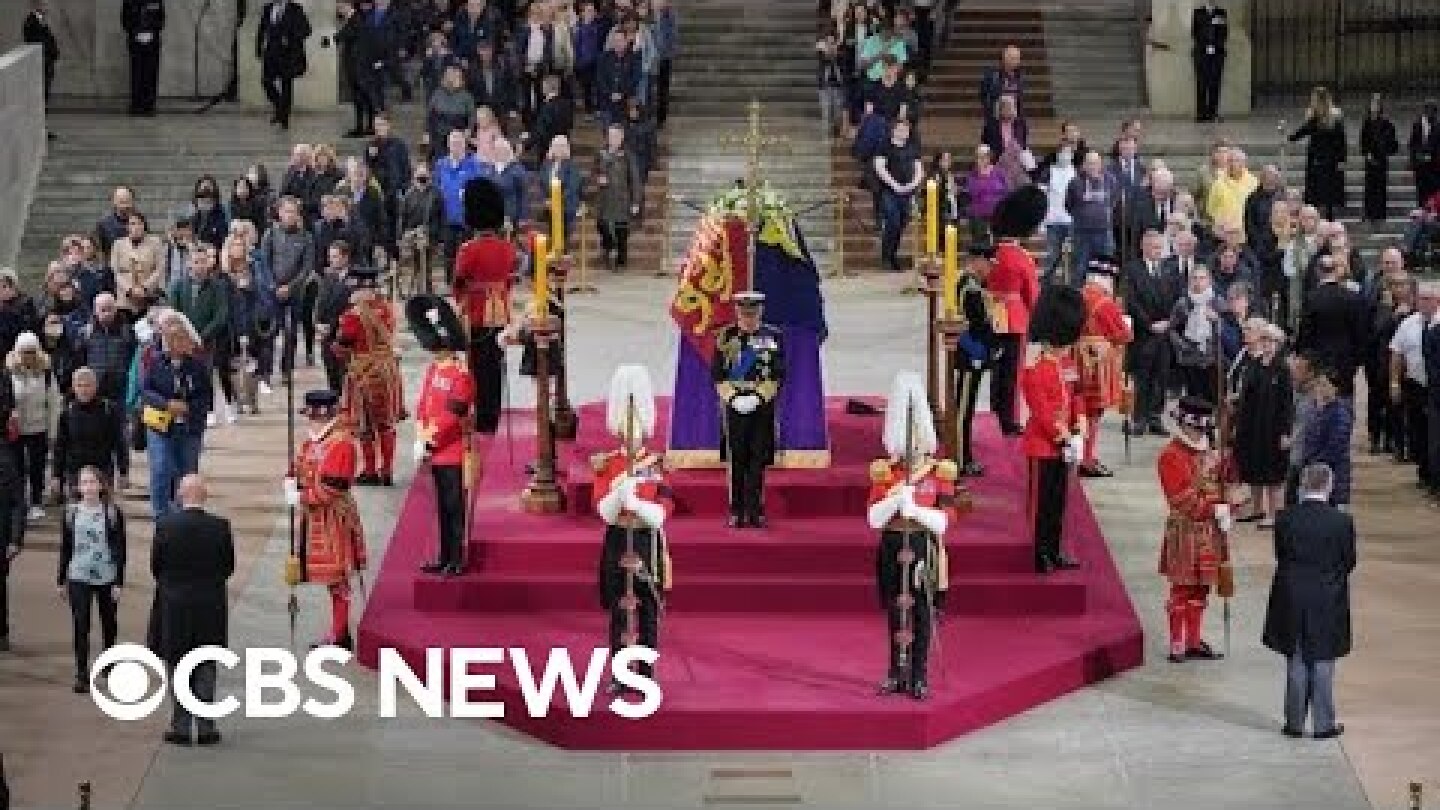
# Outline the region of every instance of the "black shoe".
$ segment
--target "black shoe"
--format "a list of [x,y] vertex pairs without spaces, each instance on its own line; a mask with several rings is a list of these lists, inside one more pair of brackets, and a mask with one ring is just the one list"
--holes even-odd
[[213,746],[219,744],[222,738],[218,731],[210,731],[208,732],[202,732],[197,735],[196,744],[200,746]]
[[1103,465],[1097,462],[1089,465],[1080,465],[1077,471],[1079,476],[1083,478],[1104,478],[1113,477],[1114,473]]
[[1169,435],[1163,426],[1163,425],[1157,422],[1158,423],[1152,423],[1148,428],[1149,435],[1165,437]]
[[353,640],[348,634],[337,640],[325,640],[311,644],[309,648],[312,650],[330,646],[339,647],[349,651],[353,651]]
[[1059,570],[1068,570],[1080,568],[1079,562],[1063,554],[1059,554],[1051,561],[1055,568]]
[[76,694],[87,694],[89,691],[89,685],[84,679],[77,679],[72,686],[72,691]]
[[1182,653],[1171,652],[1167,657],[1167,660],[1171,663],[1178,664],[1186,662],[1186,656]]
[[974,461],[968,461],[961,467],[959,472],[962,477],[982,477],[985,472],[984,466]]
[[1262,512],[1255,512],[1234,519],[1236,523],[1247,523],[1261,521],[1265,519],[1266,515]]
[[182,746],[189,746],[192,744],[191,737],[188,733],[173,731],[167,731],[162,735],[162,739],[165,743]]
[[907,685],[898,678],[890,677],[881,682],[877,688],[877,695],[881,696],[885,696],[904,693],[908,691]]
[[0,652],[9,652],[11,649],[11,644],[8,635],[0,635]]
[[909,694],[912,699],[919,701],[923,701],[927,699],[929,695],[929,689],[927,684],[922,680],[916,680],[910,687]]
[[750,527],[758,529],[764,529],[768,528],[768,518],[762,513],[756,513],[750,517],[748,524]]
[[367,135],[364,129],[357,127],[346,132],[343,137],[347,139],[359,139],[367,137]]
[[464,567],[458,563],[449,563],[444,566],[441,571],[442,575],[446,577],[457,577],[463,575],[464,571]]
[[1206,642],[1201,641],[1197,646],[1187,649],[1185,653],[1185,658],[1193,660],[1216,660],[1224,658],[1224,654],[1213,650]]
[[356,477],[355,481],[356,485],[363,486],[374,486],[381,484],[381,479],[379,475],[372,473],[365,473]]
[[1013,437],[1021,435],[1023,432],[1023,427],[1016,425],[1001,425],[1001,434],[1008,437]]
[[612,696],[622,696],[628,694],[634,694],[640,691],[631,686],[625,684],[616,679],[612,678],[607,687],[607,692]]
[[1343,734],[1345,729],[1344,725],[1337,723],[1334,727],[1326,731],[1316,732],[1312,735],[1314,739],[1321,740],[1337,738]]
[[745,528],[747,524],[746,519],[740,515],[736,514],[730,514],[727,519],[727,527],[732,529],[739,528]]
[[380,476],[378,482],[380,486],[389,487],[394,487],[394,482],[393,475],[388,473]]
[[1303,730],[1287,727],[1283,727],[1281,730],[1282,735],[1289,738],[1302,738],[1304,734]]
[[1055,571],[1057,567],[1054,561],[1047,557],[1041,557],[1036,559],[1035,564],[1035,572],[1042,575],[1047,575]]
[[448,566],[444,563],[437,560],[423,564],[420,569],[422,573],[431,574],[440,574],[444,572]]

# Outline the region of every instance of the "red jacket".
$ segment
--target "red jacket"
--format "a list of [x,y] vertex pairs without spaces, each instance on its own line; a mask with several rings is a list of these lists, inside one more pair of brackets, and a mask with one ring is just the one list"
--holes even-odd
[[[389,300],[378,295],[373,298],[355,302],[338,318],[335,350],[338,355],[364,354],[374,351],[392,352],[396,329],[394,309]],[[366,328],[365,317],[373,317],[373,324],[379,328],[373,331]]]
[[[631,469],[631,474],[640,480],[635,492],[640,500],[661,506],[667,519],[672,515],[675,507],[673,494],[664,470],[661,458],[642,450],[634,462],[629,462],[625,453],[619,449],[596,459],[596,471],[592,496],[592,508],[598,509],[600,501],[608,495],[618,479],[626,473],[627,468]],[[623,520],[634,515],[623,508],[619,516]]]
[[1116,300],[1100,285],[1088,282],[1082,289],[1086,315],[1081,337],[1075,348],[1076,359],[1079,377],[1078,392],[1085,400],[1085,413],[1095,414],[1120,405],[1123,395],[1123,348],[1133,340],[1133,335]]
[[426,370],[417,406],[419,436],[427,445],[432,466],[461,466],[464,460],[466,428],[475,399],[475,389],[473,379],[466,365],[458,355],[433,361]]
[[1076,393],[1076,370],[1069,356],[1055,354],[1050,350],[1046,350],[1020,372],[1020,386],[1029,414],[1023,433],[1023,451],[1028,458],[1056,458],[1061,456],[1061,446],[1071,433],[1078,431],[1084,402]]
[[352,436],[337,422],[317,438],[308,437],[301,443],[293,463],[293,470],[300,492],[303,540],[302,547],[305,581],[328,584],[345,582],[351,572],[366,567],[366,549],[363,538],[363,529],[352,491],[357,466],[356,447]]
[[993,267],[985,286],[1003,308],[1006,318],[1006,324],[996,324],[996,331],[1001,334],[1024,335],[1028,332],[1030,314],[1039,296],[1038,272],[1035,260],[1023,246],[1012,240],[1006,240],[997,245]]
[[460,313],[470,329],[489,327],[498,328],[506,326],[510,320],[511,291],[517,260],[517,251],[511,243],[493,235],[485,234],[465,242],[456,253],[453,292]]

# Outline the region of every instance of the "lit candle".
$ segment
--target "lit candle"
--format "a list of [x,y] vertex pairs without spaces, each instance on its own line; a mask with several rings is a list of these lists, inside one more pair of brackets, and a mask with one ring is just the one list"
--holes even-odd
[[532,303],[532,312],[535,317],[542,318],[548,314],[548,238],[542,234],[535,234],[534,239],[533,261],[534,267],[534,297]]
[[931,177],[926,182],[926,253],[932,257],[938,254],[939,242],[938,244],[939,233],[938,226],[939,220],[938,187],[935,178]]
[[943,286],[944,315],[948,319],[955,319],[958,315],[958,230],[956,225],[948,224],[945,231]]
[[551,227],[550,244],[557,255],[563,255],[565,243],[563,209],[562,189],[557,167],[550,177],[550,207]]

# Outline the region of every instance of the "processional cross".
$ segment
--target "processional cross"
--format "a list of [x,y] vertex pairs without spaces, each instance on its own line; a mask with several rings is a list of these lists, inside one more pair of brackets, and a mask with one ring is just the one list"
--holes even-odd
[[754,289],[755,249],[763,223],[761,213],[762,205],[761,158],[766,148],[788,153],[789,139],[782,136],[764,135],[761,123],[762,104],[758,99],[752,99],[748,106],[748,127],[744,134],[721,135],[719,141],[722,146],[744,146],[747,150],[744,184],[745,196],[745,215],[749,234],[746,291]]

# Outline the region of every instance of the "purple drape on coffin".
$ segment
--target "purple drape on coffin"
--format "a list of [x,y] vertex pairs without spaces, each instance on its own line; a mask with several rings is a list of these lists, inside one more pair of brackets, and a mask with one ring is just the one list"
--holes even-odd
[[[828,451],[828,430],[825,420],[823,379],[819,337],[812,329],[796,326],[781,327],[786,366],[786,373],[777,409],[777,451]],[[679,349],[669,447],[673,451],[720,451],[719,403],[711,375],[711,358],[701,358],[690,341],[681,339]]]

